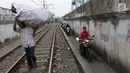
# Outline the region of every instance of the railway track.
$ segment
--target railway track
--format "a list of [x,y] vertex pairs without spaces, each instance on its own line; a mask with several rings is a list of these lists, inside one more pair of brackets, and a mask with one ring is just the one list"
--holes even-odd
[[[1,54],[0,52],[0,58],[1,56],[0,61],[1,59],[0,64],[0,73],[4,73],[16,62],[19,58],[19,56],[20,58],[23,53],[23,50],[21,46],[20,47],[20,42],[14,42],[14,46],[12,45],[8,45],[7,48],[2,48],[6,51],[0,51],[4,53]],[[45,31],[50,29],[52,27],[50,26],[44,26],[40,28],[39,29],[36,33],[35,41],[37,41],[37,40]]]
[[[48,73],[46,72],[50,73],[52,72],[52,68],[53,56],[55,43],[56,29],[54,28],[57,28],[53,26],[51,29],[49,28],[45,31],[43,33],[36,41],[35,53],[37,60],[37,68],[32,69],[29,73]],[[7,70],[6,73],[28,73],[28,69],[27,62],[25,59],[25,54],[26,53],[22,54],[20,58],[11,66],[13,67],[9,67],[11,68]]]
[[[20,51],[16,51],[14,52],[18,52],[18,53],[13,57],[14,56],[9,57],[14,59],[12,59],[5,62],[6,63],[7,63],[8,67],[3,67],[6,69],[0,68],[0,73],[79,73],[79,69],[74,57],[71,52],[68,48],[69,46],[65,40],[65,38],[63,36],[62,32],[58,26],[57,25],[54,25],[50,26],[45,28],[45,26],[43,31],[42,28],[38,31],[37,30],[38,35],[37,33],[35,40],[36,40],[35,54],[37,59],[37,67],[32,69],[32,70],[28,72],[28,67],[25,55],[25,53],[19,53],[24,51],[19,49],[16,49]],[[0,64],[0,67],[5,66]],[[12,60],[15,62],[11,62],[11,64],[9,62],[12,61]],[[8,63],[9,63],[11,65],[8,65]],[[3,61],[4,63],[4,60]]]
[[[1,49],[0,50],[0,61],[2,61],[4,59],[15,50],[19,48],[20,46],[21,48],[20,44],[20,40],[18,40],[14,42],[9,45],[8,45],[5,47]],[[49,26],[43,26],[45,27],[41,27],[36,33],[35,41],[37,38],[40,34],[39,33],[43,30],[44,30]]]

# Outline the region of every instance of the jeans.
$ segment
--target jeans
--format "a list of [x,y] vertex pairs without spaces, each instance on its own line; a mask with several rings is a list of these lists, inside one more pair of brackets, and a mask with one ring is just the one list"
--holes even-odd
[[33,47],[29,47],[25,48],[26,55],[28,66],[34,67],[33,66],[35,62],[36,64],[36,58],[34,54],[34,45]]

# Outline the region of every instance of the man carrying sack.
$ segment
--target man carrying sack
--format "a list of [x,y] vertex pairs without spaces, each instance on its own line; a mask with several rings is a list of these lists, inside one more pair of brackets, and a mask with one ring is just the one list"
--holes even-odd
[[[13,30],[20,33],[21,40],[21,44],[25,50],[26,54],[26,55],[28,66],[29,71],[33,68],[37,66],[36,62],[36,58],[34,54],[35,44],[34,40],[34,36],[35,32],[32,27],[25,26],[27,25],[25,23],[20,21],[16,19],[15,20],[13,26]],[[16,14],[17,13],[15,8],[12,6],[11,11],[12,9],[12,12]],[[18,24],[20,28],[19,29],[15,26]]]

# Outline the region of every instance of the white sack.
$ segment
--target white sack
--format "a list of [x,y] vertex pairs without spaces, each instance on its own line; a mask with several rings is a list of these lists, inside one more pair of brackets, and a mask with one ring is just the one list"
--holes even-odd
[[16,8],[16,12],[22,11],[26,11],[36,9],[34,8],[23,4],[13,3],[11,4]]
[[[38,8],[32,9],[34,8],[30,9],[26,8],[25,9],[22,7],[25,7],[25,6],[21,7],[22,6],[19,6],[18,9],[19,7],[18,11],[16,6],[16,10],[19,12],[15,15],[15,18],[19,20],[20,21],[24,21],[26,25],[26,26],[33,27],[37,27],[43,25],[51,19],[54,14],[51,12],[42,8]],[[20,10],[20,7],[22,8]]]

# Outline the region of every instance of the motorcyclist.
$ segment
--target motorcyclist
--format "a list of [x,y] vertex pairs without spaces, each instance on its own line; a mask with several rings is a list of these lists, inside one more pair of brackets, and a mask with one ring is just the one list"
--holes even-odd
[[80,49],[83,47],[81,43],[82,41],[88,38],[90,38],[90,33],[88,32],[86,27],[84,25],[83,30],[80,34],[79,40],[80,44]]
[[83,30],[80,34],[80,40],[82,40],[86,39],[90,37],[90,33],[88,32],[86,27],[84,25]]
[[87,57],[88,61],[91,61],[92,59],[92,54],[91,50],[92,52],[91,41],[89,41],[94,39],[94,35],[91,37],[89,33],[90,32],[88,32],[86,27],[83,27],[83,30],[80,34],[79,42],[80,44],[79,43],[80,48],[81,49],[79,49],[82,54]]
[[70,35],[71,29],[70,25],[67,23],[66,26],[67,35]]

